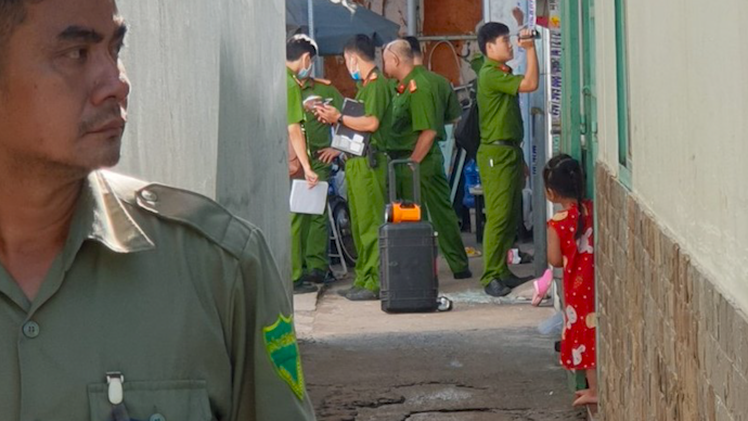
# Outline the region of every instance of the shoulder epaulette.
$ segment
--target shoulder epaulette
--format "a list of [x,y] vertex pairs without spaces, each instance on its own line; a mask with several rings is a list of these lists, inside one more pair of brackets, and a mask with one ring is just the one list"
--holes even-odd
[[211,199],[197,193],[160,184],[151,184],[117,174],[107,172],[103,174],[118,198],[161,219],[189,226],[203,236],[236,257],[240,258],[248,240],[257,228],[251,224],[235,216],[222,206]]

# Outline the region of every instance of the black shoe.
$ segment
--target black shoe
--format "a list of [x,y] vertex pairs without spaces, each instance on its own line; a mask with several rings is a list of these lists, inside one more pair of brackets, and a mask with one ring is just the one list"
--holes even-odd
[[503,284],[501,280],[495,279],[491,281],[491,283],[484,288],[485,293],[491,296],[498,297],[503,297],[511,293],[512,289]]
[[463,279],[468,279],[473,277],[473,276],[472,272],[468,269],[465,270],[457,273],[454,273],[454,279],[458,280]]
[[512,289],[524,284],[534,279],[533,277],[520,278],[512,274],[507,277],[500,280],[504,285]]
[[351,301],[373,301],[379,299],[379,294],[367,289],[362,288],[358,288],[349,292],[344,297]]
[[300,280],[293,283],[293,287],[294,285],[293,291],[294,295],[299,294],[303,294],[316,292],[319,290],[316,286],[306,283]]
[[317,269],[313,269],[302,278],[306,283],[320,284],[325,282],[326,274],[324,271]]

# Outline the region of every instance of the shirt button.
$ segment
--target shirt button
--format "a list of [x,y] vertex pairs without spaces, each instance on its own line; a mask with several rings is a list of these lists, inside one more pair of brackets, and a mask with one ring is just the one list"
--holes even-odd
[[40,332],[40,328],[38,324],[36,322],[30,321],[23,325],[23,334],[28,338],[32,339],[38,337]]
[[149,418],[149,421],[164,421],[166,420],[164,416],[158,413],[154,414]]

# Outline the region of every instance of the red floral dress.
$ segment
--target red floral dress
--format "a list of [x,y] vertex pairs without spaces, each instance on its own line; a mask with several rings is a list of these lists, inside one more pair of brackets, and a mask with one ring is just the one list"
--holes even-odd
[[561,364],[569,370],[581,370],[594,369],[596,365],[596,335],[597,319],[595,311],[594,243],[593,203],[585,200],[581,205],[585,208],[584,221],[584,232],[577,241],[576,236],[580,214],[577,204],[573,205],[569,210],[557,213],[548,224],[559,236],[564,266],[563,287],[564,291],[565,319],[561,350]]

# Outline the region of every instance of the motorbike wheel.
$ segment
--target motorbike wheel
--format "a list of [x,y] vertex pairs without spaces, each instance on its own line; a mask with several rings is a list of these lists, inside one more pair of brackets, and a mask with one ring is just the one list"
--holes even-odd
[[357,258],[357,254],[353,238],[351,218],[346,201],[339,200],[333,208],[333,219],[335,223],[335,228],[337,231],[341,241],[341,245],[343,249],[343,254],[346,261],[349,265],[354,266]]

